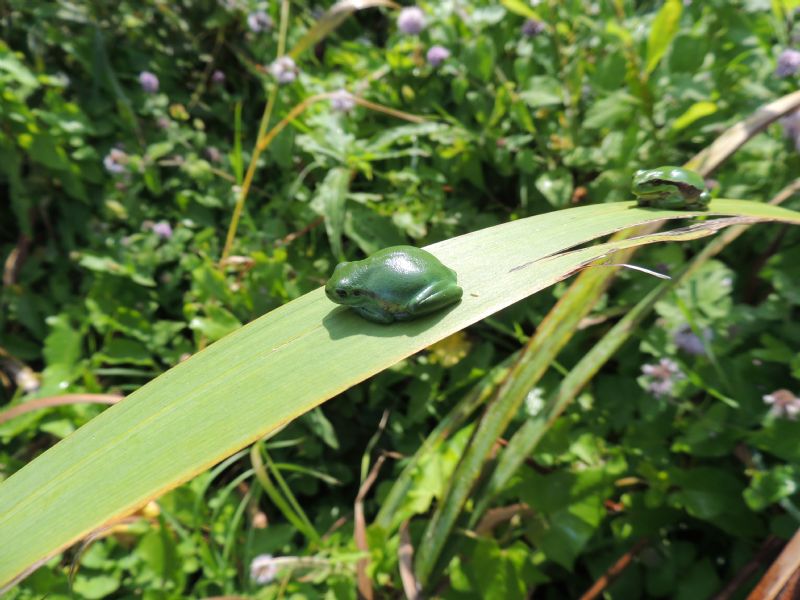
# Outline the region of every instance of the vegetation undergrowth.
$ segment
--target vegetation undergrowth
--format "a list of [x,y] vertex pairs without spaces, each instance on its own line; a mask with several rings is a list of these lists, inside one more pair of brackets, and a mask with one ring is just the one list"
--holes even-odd
[[[0,478],[7,479],[129,393],[194,355],[172,380],[208,352],[261,330],[252,327],[216,344],[239,327],[322,286],[335,265],[399,243],[445,249],[459,235],[544,214],[555,224],[562,209],[597,206],[598,220],[630,197],[631,176],[638,168],[687,163],[702,173],[714,198],[744,198],[796,209],[800,100],[794,94],[800,63],[794,1],[756,2],[556,2],[423,2],[413,7],[378,0],[319,6],[301,1],[35,3],[11,0],[0,8],[0,195],[0,250],[4,263],[0,326]],[[627,248],[625,238],[657,235],[655,221],[612,237],[621,251],[414,354],[270,434],[172,490],[170,484],[136,513],[108,523],[30,572],[7,592],[11,598],[194,597],[216,596],[517,598],[534,597],[744,597],[798,526],[800,375],[800,232],[789,224],[735,223],[715,238]],[[95,490],[119,488],[145,471],[120,469],[125,453],[164,471],[237,431],[229,406],[208,404],[170,453],[132,443],[107,456],[109,476]],[[234,404],[259,408],[250,376],[260,368],[259,338],[227,358],[243,377],[213,392]],[[582,220],[507,242],[511,252],[580,233]],[[380,353],[380,339],[327,358],[360,373],[360,352]],[[335,387],[324,361],[306,364],[309,388]],[[463,274],[501,282],[506,271],[496,262]],[[27,541],[20,539],[0,546],[0,569]],[[631,263],[672,276],[668,281],[608,264]],[[436,329],[411,325],[394,331],[422,341]],[[551,273],[545,257],[537,257],[529,278]],[[352,315],[337,313],[354,331],[363,325]],[[124,402],[106,415],[132,414]],[[611,567],[623,556],[633,559],[617,572]],[[712,228],[713,210],[697,223]]]

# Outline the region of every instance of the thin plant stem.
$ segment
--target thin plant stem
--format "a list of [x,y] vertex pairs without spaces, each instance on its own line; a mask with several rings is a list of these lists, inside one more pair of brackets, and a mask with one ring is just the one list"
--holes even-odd
[[280,57],[284,55],[285,51],[289,17],[289,0],[282,0],[281,9],[280,26],[279,35],[277,56]]
[[[256,168],[256,162],[261,153],[265,150],[280,132],[312,105],[331,98],[339,92],[329,92],[317,94],[307,98],[297,105],[279,122],[268,132],[264,133],[268,122],[275,96],[275,92],[273,92],[264,114],[255,148],[236,205],[220,261],[223,265],[230,252],[247,195],[249,191]],[[354,102],[371,110],[382,113],[417,124],[426,122],[425,118],[372,102],[356,96],[352,96]]]
[[[246,199],[248,195],[261,153],[267,146],[261,143],[267,132],[273,109],[277,99],[278,86],[273,86],[271,90],[262,116],[256,141],[249,165],[236,202],[219,263],[221,269],[225,261],[230,254]],[[278,44],[278,58],[284,54],[288,29],[289,13],[289,0],[283,0],[281,7],[281,17]]]
[[273,87],[263,112],[257,139],[250,162],[239,192],[227,234],[225,243],[219,263],[221,269],[224,264],[231,251],[244,205],[249,192],[256,169],[258,160],[262,151],[267,146],[263,146],[260,142],[266,134],[267,128],[276,99],[277,95],[277,87]]

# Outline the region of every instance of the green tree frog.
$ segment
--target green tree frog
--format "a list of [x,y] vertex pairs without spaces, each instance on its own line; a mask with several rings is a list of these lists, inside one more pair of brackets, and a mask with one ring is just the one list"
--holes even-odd
[[329,299],[338,304],[349,306],[366,319],[381,323],[412,319],[435,311],[459,301],[462,296],[462,289],[457,285],[456,273],[427,251],[410,246],[393,246],[379,251],[364,260],[339,263],[325,287],[325,292]]
[[704,178],[696,172],[676,166],[663,166],[658,168],[637,171],[634,176],[632,190],[633,194],[637,196],[638,206],[667,209],[704,210],[710,201],[710,195],[705,186]]

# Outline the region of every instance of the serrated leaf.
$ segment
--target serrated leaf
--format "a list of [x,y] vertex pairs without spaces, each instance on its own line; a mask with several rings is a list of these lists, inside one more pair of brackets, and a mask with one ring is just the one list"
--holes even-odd
[[350,170],[343,167],[337,167],[330,170],[318,188],[317,193],[311,204],[312,209],[325,218],[326,231],[334,254],[341,259],[345,258],[342,246],[342,237],[345,221],[345,208],[351,177]]

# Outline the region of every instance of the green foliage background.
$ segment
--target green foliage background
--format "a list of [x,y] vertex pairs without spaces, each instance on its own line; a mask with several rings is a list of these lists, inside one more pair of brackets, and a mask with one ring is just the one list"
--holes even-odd
[[[682,163],[753,110],[796,87],[796,77],[776,77],[776,58],[796,37],[793,2],[539,2],[422,2],[428,26],[417,36],[402,35],[393,9],[358,10],[328,37],[295,56],[300,76],[277,90],[271,125],[311,95],[345,89],[366,100],[429,120],[417,124],[360,106],[344,114],[324,100],[309,107],[261,155],[228,266],[217,267],[235,201],[249,163],[265,101],[276,85],[267,68],[278,52],[281,4],[246,2],[10,2],[0,7],[0,250],[5,261],[0,317],[3,405],[66,393],[127,393],[246,322],[324,283],[334,264],[397,243],[426,244],[509,220],[576,205],[628,200],[630,176],[639,167]],[[655,306],[655,317],[645,323],[551,428],[491,506],[524,506],[488,530],[460,521],[428,583],[431,594],[447,598],[577,597],[623,552],[645,539],[639,558],[609,590],[610,597],[702,598],[721,590],[771,534],[786,539],[797,530],[800,423],[770,411],[762,397],[784,387],[800,394],[800,234],[789,227],[764,226],[751,230]],[[190,596],[233,595],[355,598],[358,548],[354,540],[354,501],[376,455],[387,459],[364,501],[370,562],[364,574],[380,596],[402,597],[397,554],[405,520],[415,549],[475,426],[476,418],[454,419],[503,376],[502,367],[527,340],[566,288],[559,284],[395,366],[289,425],[276,436],[167,494],[138,519],[51,560],[9,593],[14,597]],[[768,200],[791,181],[799,165],[795,144],[775,124],[744,147],[712,177],[714,195]],[[510,438],[610,326],[659,283],[639,273],[624,271],[528,398],[504,438]],[[78,404],[25,414],[0,425],[0,478],[8,476],[101,411],[102,405]],[[696,242],[642,250],[636,264],[676,273],[702,246]],[[323,15],[315,3],[291,3],[287,47],[292,49]],[[657,395],[642,366],[668,359],[681,371],[668,394]],[[290,562],[263,586],[249,576],[252,558],[266,553]],[[380,516],[401,468],[414,457],[410,485],[388,519]],[[248,14],[267,11],[275,26],[259,33],[248,27]],[[424,56],[434,43],[448,48],[452,55],[436,68]],[[449,418],[457,423],[433,445],[421,441]],[[144,70],[158,75],[158,92],[146,92],[138,78]],[[33,370],[41,377],[38,389],[26,391],[23,376]],[[536,36],[522,33],[529,17],[545,25]],[[687,352],[687,331],[702,349]]]

